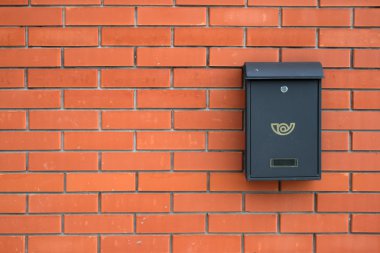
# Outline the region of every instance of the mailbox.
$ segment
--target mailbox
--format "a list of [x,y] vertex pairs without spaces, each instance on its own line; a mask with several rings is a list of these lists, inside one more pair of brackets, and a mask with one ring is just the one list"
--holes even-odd
[[320,62],[293,62],[277,63],[249,62],[244,65],[244,81],[246,88],[246,142],[245,167],[248,180],[313,180],[320,179],[321,173],[321,119],[320,107],[321,103],[321,79],[323,75],[323,70]]

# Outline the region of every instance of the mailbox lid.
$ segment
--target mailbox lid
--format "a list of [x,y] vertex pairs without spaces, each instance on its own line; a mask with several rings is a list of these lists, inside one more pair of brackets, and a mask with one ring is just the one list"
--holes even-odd
[[243,66],[244,73],[244,77],[246,80],[263,79],[321,79],[323,76],[323,69],[321,63],[317,62],[248,62]]

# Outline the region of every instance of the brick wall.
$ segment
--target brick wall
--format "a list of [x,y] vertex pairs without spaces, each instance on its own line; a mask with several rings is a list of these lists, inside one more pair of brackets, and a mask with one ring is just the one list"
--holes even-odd
[[[371,253],[380,252],[380,42],[380,0],[4,0],[0,0],[0,219],[0,252],[59,253],[113,253],[117,252],[192,253]],[[241,67],[244,61],[321,61],[325,69],[323,84],[323,173],[321,181],[285,182],[247,182],[242,172],[244,141],[244,91],[241,80]]]

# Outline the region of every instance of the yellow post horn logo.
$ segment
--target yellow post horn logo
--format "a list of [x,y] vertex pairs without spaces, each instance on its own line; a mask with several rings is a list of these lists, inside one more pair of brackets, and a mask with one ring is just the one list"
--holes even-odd
[[285,136],[290,134],[291,133],[292,133],[295,128],[295,123],[290,123],[289,125],[285,123],[271,123],[271,127],[274,133],[281,136]]

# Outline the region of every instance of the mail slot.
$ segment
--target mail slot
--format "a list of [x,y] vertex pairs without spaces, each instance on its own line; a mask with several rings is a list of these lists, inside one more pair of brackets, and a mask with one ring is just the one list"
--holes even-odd
[[323,70],[320,62],[293,62],[277,63],[249,62],[244,65],[244,81],[246,89],[246,140],[245,169],[248,180],[315,180],[320,179],[321,173],[321,115],[320,111],[321,99],[321,79],[323,75]]

